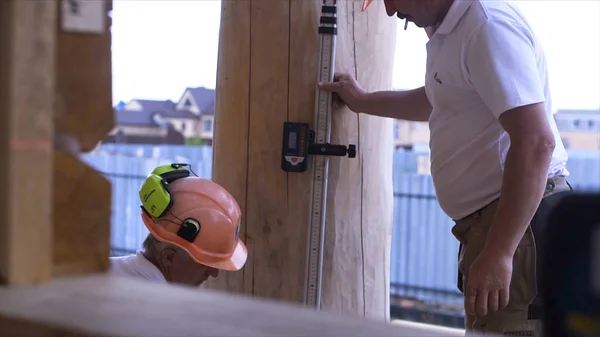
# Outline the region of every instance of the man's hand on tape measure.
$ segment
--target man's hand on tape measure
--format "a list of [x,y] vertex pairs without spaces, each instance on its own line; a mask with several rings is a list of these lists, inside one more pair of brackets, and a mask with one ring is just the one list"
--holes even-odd
[[366,96],[366,92],[362,89],[356,80],[352,75],[345,73],[335,73],[333,82],[322,82],[318,84],[319,89],[329,92],[334,93],[337,99],[341,101],[342,103],[347,104],[350,109],[355,112],[360,112],[363,108]]

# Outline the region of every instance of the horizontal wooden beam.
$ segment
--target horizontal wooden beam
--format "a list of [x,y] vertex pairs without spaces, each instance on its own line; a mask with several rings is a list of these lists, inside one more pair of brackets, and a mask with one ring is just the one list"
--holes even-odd
[[[26,336],[30,337],[56,335],[74,337],[105,336],[151,337],[178,336],[209,336],[213,337],[238,336],[309,336],[313,337],[322,336],[358,337],[371,336],[385,337],[416,336],[431,336],[432,332],[427,329],[401,327],[354,317],[348,317],[306,309],[292,304],[254,299],[249,297],[187,287],[152,283],[141,280],[103,275],[58,279],[43,285],[12,288],[0,287],[0,331],[7,336]],[[435,336],[451,336],[451,334],[435,333]]]

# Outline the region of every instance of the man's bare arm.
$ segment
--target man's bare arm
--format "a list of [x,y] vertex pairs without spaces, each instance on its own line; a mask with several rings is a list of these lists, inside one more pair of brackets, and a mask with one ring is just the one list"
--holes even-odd
[[400,91],[382,91],[366,93],[358,107],[359,112],[382,117],[386,117],[411,121],[418,121],[423,122],[428,120],[432,110],[432,107],[426,95],[424,87],[415,89]]
[[554,137],[546,116],[544,103],[538,103],[510,110],[501,115],[499,121],[509,135],[511,144],[507,154],[500,197],[497,212],[490,228],[486,243],[486,251],[506,256],[512,256],[532,219],[539,205],[545,189],[547,178],[547,174],[555,144]]

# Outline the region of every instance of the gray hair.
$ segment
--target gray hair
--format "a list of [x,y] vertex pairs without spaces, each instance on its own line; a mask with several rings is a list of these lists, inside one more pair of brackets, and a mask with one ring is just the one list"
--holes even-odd
[[158,258],[163,250],[169,248],[175,250],[178,254],[182,253],[186,256],[190,256],[184,250],[177,246],[170,243],[160,241],[150,233],[149,233],[145,240],[144,240],[142,245],[145,252],[156,258]]

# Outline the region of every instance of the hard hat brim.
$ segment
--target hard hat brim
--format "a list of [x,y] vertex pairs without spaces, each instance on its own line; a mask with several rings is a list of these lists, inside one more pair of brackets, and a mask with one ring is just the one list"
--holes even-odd
[[245,264],[247,260],[247,248],[243,242],[239,238],[231,256],[227,260],[223,261],[209,263],[198,261],[192,254],[192,258],[193,258],[200,263],[207,266],[221,270],[230,271],[237,271],[241,269]]
[[158,241],[170,243],[186,251],[193,260],[203,265],[226,271],[237,271],[243,267],[247,259],[247,248],[242,241],[238,238],[232,253],[229,257],[222,259],[207,254],[193,245],[177,236],[175,232],[168,230],[154,222],[143,210],[141,213],[142,219],[149,231]]

